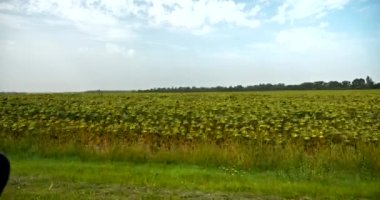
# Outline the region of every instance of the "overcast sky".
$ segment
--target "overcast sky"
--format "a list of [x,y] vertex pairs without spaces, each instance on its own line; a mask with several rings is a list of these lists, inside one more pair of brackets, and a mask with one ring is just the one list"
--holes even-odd
[[357,77],[371,76],[376,82],[380,82],[380,1],[376,0],[229,0],[203,0],[197,1],[183,0],[18,0],[0,0],[0,91],[40,92],[78,91],[99,89],[116,90],[145,89],[157,87],[186,86],[211,86],[250,85],[262,83],[281,83],[292,84],[310,81],[351,80]]

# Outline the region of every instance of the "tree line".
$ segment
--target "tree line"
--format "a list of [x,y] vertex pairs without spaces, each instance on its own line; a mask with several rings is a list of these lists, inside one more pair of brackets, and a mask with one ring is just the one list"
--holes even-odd
[[269,83],[265,84],[254,85],[244,86],[241,85],[225,87],[226,86],[206,87],[176,87],[158,88],[154,88],[146,90],[138,90],[138,92],[206,92],[210,91],[214,92],[223,91],[262,91],[285,90],[337,90],[360,89],[380,89],[380,83],[375,83],[370,76],[365,77],[367,78],[357,78],[352,81],[341,81],[343,82],[335,81],[331,81],[327,82],[321,81],[310,82],[306,82],[296,85],[287,85],[282,83],[274,84]]

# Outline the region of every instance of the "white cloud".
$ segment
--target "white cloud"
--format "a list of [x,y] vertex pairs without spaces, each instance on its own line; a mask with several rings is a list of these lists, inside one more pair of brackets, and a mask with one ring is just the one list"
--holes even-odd
[[105,45],[105,49],[108,54],[115,55],[119,55],[133,57],[135,54],[135,50],[133,49],[127,49],[119,45],[111,43],[106,43]]
[[312,51],[330,50],[336,46],[335,37],[333,34],[321,28],[317,27],[301,27],[303,28],[298,28],[283,30],[279,32],[276,37],[276,41],[281,47],[293,52],[301,52],[306,53]]
[[204,35],[210,33],[213,29],[209,26],[204,26],[199,29],[197,29],[191,32],[194,34],[197,35]]
[[129,57],[130,56],[131,57],[135,55],[135,50],[133,49],[128,49],[127,53]]
[[[134,21],[139,21],[148,24],[159,26],[167,26],[184,29],[196,34],[203,34],[208,33],[214,25],[225,23],[242,27],[255,28],[260,25],[260,21],[256,17],[262,8],[258,5],[250,6],[244,3],[240,3],[230,0],[206,0],[202,1],[188,0],[183,0],[179,1],[173,0],[143,0],[139,1],[133,0],[80,0],[76,1],[46,0],[31,0],[26,2],[22,0],[0,2],[0,10],[9,10],[18,12],[21,14],[45,14],[54,16],[69,21],[81,30],[87,33],[93,33],[93,29],[99,29],[100,26],[107,35],[109,33],[104,30],[113,29],[124,24],[130,24]],[[123,32],[130,34],[130,26],[123,25]],[[94,28],[82,28],[84,27],[96,27]]]
[[120,54],[124,52],[125,50],[125,49],[115,44],[110,43],[106,43],[105,47],[107,52],[107,53],[112,54]]
[[[118,15],[121,11],[109,5],[111,3],[103,4],[104,3],[93,0],[80,1],[42,0],[33,0],[26,2],[20,0],[6,1],[0,3],[0,11],[3,10],[18,12],[21,16],[37,14],[49,15],[51,19],[46,17],[39,22],[41,22],[51,26],[68,25],[72,25],[82,32],[88,35],[93,39],[105,41],[124,40],[133,37],[133,34],[130,27],[121,23]],[[111,1],[103,1],[107,3]],[[12,16],[16,18],[16,15]]]
[[181,51],[188,50],[189,47],[176,44],[167,43],[163,42],[151,41],[144,41],[145,44],[152,46],[163,48],[168,49],[166,48],[171,49],[177,51]]
[[85,46],[81,46],[83,47],[79,47],[77,50],[78,53],[83,54],[87,54],[93,51],[94,50],[90,48]]
[[222,0],[214,0],[196,1],[188,0],[178,1],[170,0],[166,1],[152,0],[150,5],[153,5],[148,8],[147,13],[155,25],[167,24],[171,26],[194,30],[202,29],[208,25],[215,25],[221,23],[226,23],[244,27],[255,28],[260,25],[260,21],[254,17],[260,10],[260,6],[257,5],[247,10],[247,5],[242,3],[237,3],[230,0],[220,1]]
[[320,28],[327,28],[329,25],[329,23],[327,22],[321,22],[319,25]]
[[92,39],[101,41],[106,42],[114,42],[126,40],[130,39],[135,37],[135,33],[128,27],[118,26],[100,26],[88,24],[77,24],[76,27],[81,31],[85,33]]
[[323,22],[318,26],[310,26],[295,28],[285,29],[278,32],[274,35],[274,40],[269,42],[255,42],[247,45],[247,48],[251,50],[255,54],[259,53],[263,53],[263,55],[275,55],[283,57],[287,55],[298,56],[304,56],[319,55],[323,60],[322,56],[332,55],[343,54],[342,49],[350,48],[355,45],[348,41],[347,37],[343,34],[338,34],[330,32],[325,28],[329,25]]
[[350,0],[286,0],[282,5],[278,7],[277,14],[271,19],[274,21],[280,23],[284,23],[288,21],[292,22],[296,20],[315,17],[316,18],[321,18],[329,12],[333,10],[342,9],[348,4]]
[[[325,26],[322,22],[322,26],[310,26],[295,28],[285,29],[275,33],[273,40],[265,42],[253,42],[246,45],[246,48],[249,56],[265,60],[267,59],[280,61],[281,60],[288,62],[300,60],[306,60],[313,58],[308,65],[312,65],[315,61],[328,63],[345,62],[359,58],[368,56],[368,51],[365,50],[370,42],[365,42],[351,37],[343,33],[337,33],[331,32],[326,28],[322,27]],[[358,64],[359,60],[355,60],[356,64]]]
[[12,16],[14,15],[0,13],[0,25],[6,27],[10,27],[8,28],[15,29],[25,31],[27,31],[28,27],[33,24],[28,20],[22,17],[18,16]]

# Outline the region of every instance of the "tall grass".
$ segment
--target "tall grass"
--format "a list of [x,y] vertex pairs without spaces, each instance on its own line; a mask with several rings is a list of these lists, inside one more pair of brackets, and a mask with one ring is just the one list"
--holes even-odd
[[0,144],[0,148],[7,153],[14,154],[21,156],[31,156],[35,155],[52,158],[57,157],[69,157],[84,160],[117,161],[146,162],[175,163],[217,167],[222,166],[247,170],[271,170],[292,171],[296,170],[302,173],[306,173],[317,176],[320,173],[329,173],[338,170],[350,171],[356,173],[380,176],[380,147],[375,144],[359,143],[355,146],[348,146],[344,144],[332,144],[305,149],[304,144],[296,143],[291,143],[278,145],[270,144],[263,144],[252,142],[230,141],[221,144],[209,141],[179,142],[173,143],[169,146],[162,146],[160,147],[156,144],[164,141],[156,141],[138,140],[133,142],[106,138],[99,144],[95,144],[80,142],[74,139],[63,142],[40,137],[30,138],[19,138],[18,140],[2,138]]

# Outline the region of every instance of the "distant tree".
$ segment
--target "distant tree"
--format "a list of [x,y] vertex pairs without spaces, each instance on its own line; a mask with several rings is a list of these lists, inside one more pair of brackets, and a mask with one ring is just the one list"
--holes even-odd
[[299,89],[306,90],[315,89],[314,84],[315,83],[309,82],[305,82],[299,85]]
[[342,84],[340,82],[336,81],[329,81],[327,84],[327,88],[330,89],[341,89],[342,88]]
[[196,86],[188,87],[176,87],[158,88],[154,88],[147,90],[138,90],[138,92],[196,92],[219,91],[259,91],[282,90],[312,90],[335,89],[363,89],[367,88],[380,89],[380,83],[375,83],[371,77],[367,76],[366,79],[360,78],[356,78],[351,82],[346,80],[341,82],[335,81],[324,82],[324,81],[309,82],[305,82],[297,85],[285,85],[284,83],[274,84],[269,83],[263,84],[245,86],[239,85],[225,87],[227,86],[203,87],[194,87]]
[[371,77],[367,76],[366,79],[366,84],[367,88],[373,88],[374,84],[375,84]]
[[357,78],[353,80],[352,83],[352,88],[357,89],[361,89],[365,88],[365,80],[362,78]]
[[241,91],[245,88],[241,85],[238,85],[233,88],[238,91]]
[[323,81],[318,81],[314,82],[314,85],[315,89],[324,89],[326,85],[327,84]]
[[343,88],[345,89],[349,89],[351,86],[351,82],[349,81],[342,81],[342,83],[341,83]]

